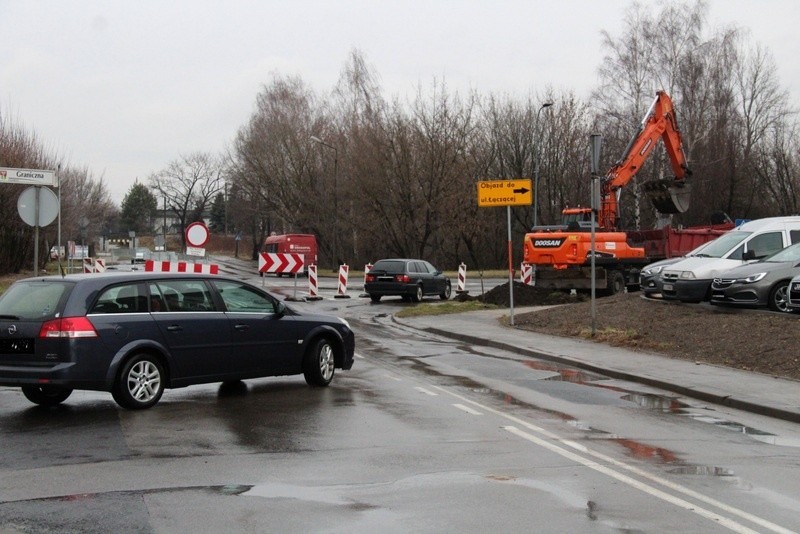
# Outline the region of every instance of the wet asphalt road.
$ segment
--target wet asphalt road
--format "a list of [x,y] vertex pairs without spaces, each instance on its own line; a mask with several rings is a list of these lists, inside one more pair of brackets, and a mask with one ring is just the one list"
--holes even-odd
[[[339,372],[330,388],[310,389],[301,377],[264,379],[223,386],[218,384],[167,391],[156,408],[138,413],[119,409],[108,394],[76,391],[63,407],[47,410],[31,406],[18,390],[0,387],[0,532],[487,532],[665,532],[781,532],[800,531],[800,428],[793,424],[677,398],[639,386],[563,368],[502,351],[467,346],[398,326],[389,315],[407,304],[391,299],[374,306],[366,299],[351,298],[297,304],[300,308],[337,313],[349,319],[357,335],[357,360],[351,372]],[[267,280],[278,291],[291,291],[291,282]]]

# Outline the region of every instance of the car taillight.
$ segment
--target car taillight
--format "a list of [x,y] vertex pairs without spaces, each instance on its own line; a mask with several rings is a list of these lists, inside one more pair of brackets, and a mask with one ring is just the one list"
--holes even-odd
[[375,280],[375,275],[371,274],[367,274],[366,277],[365,281],[368,282],[374,282]]
[[403,283],[410,283],[411,279],[408,275],[404,274],[400,274],[395,276],[395,280],[398,282]]
[[68,317],[66,318],[60,318],[45,322],[42,326],[39,333],[39,338],[76,338],[99,337],[92,323],[85,317]]

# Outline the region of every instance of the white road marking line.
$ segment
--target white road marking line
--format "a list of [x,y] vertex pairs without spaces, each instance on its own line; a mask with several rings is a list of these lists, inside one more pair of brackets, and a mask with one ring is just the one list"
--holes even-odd
[[483,415],[482,413],[475,410],[465,405],[456,403],[457,404],[453,404],[453,406],[463,411],[473,415]]
[[[566,446],[598,458],[613,465],[627,470],[670,489],[719,508],[727,513],[735,515],[775,532],[783,534],[793,534],[793,531],[742,510],[650,473],[592,450],[579,443],[561,438],[560,436],[516,417],[483,405],[439,386],[432,386],[437,390],[493,414],[506,419],[544,436],[546,440],[523,431],[513,426],[502,427],[507,431],[558,454],[616,479],[642,491],[709,519],[736,532],[746,533],[757,532],[742,524],[653,487],[575,453],[547,440],[554,440]],[[465,406],[458,404],[453,405],[458,407]]]
[[392,375],[387,375],[389,374],[385,375],[384,376],[390,379],[394,380],[401,383],[402,379]]
[[438,396],[438,393],[436,393],[422,387],[415,387],[414,389],[430,396]]
[[354,353],[354,357],[360,359],[365,359],[365,356],[362,355],[358,353]]

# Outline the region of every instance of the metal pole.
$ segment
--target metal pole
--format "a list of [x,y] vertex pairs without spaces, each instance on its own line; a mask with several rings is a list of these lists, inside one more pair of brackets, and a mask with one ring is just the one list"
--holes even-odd
[[510,311],[510,325],[514,327],[514,310],[513,287],[513,262],[512,247],[511,224],[511,210],[510,206],[507,206],[507,228],[508,250],[509,283]]
[[[534,197],[533,220],[533,227],[538,226],[538,208],[539,186],[539,173],[538,148],[537,150],[538,143],[538,139],[535,139],[533,145],[533,150],[532,152],[534,160]],[[546,102],[537,111],[534,129],[534,137],[536,137],[536,131],[538,127],[539,117],[541,111],[553,105],[553,102]]]
[[35,207],[34,211],[35,215],[35,222],[34,226],[35,232],[34,261],[33,272],[34,276],[38,276],[38,261],[39,239],[39,229],[40,207],[40,193],[41,187],[36,185],[35,190]]

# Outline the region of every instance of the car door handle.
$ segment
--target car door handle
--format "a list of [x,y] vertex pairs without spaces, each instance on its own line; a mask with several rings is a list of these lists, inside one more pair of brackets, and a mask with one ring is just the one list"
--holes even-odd
[[236,324],[235,326],[234,324],[234,329],[238,331],[245,331],[250,329],[249,325],[245,324]]
[[167,327],[168,332],[169,331],[181,331],[183,330],[182,326],[178,325],[171,325]]

